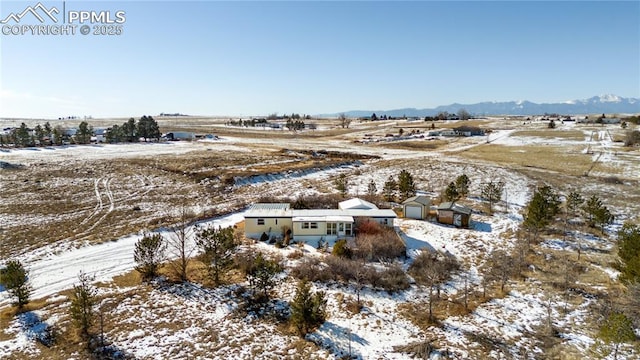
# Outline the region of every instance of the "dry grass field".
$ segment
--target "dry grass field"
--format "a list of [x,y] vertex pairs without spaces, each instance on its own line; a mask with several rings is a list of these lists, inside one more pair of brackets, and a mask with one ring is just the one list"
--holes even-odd
[[[593,354],[589,347],[601,318],[602,302],[623,290],[612,267],[616,260],[613,233],[625,221],[637,221],[640,210],[640,148],[623,148],[615,139],[625,133],[618,128],[570,124],[551,130],[541,123],[523,124],[520,120],[490,119],[464,123],[494,130],[490,137],[416,139],[365,144],[354,142],[367,134],[383,135],[422,126],[413,122],[353,123],[349,129],[338,128],[334,120],[324,120],[318,130],[297,132],[224,127],[224,119],[186,118],[160,118],[162,129],[217,134],[220,141],[153,144],[74,146],[59,149],[1,150],[2,160],[14,166],[0,170],[0,250],[2,258],[39,256],[118,239],[148,229],[155,229],[172,224],[181,207],[188,207],[200,220],[236,211],[261,197],[284,197],[337,192],[333,180],[341,173],[349,175],[349,196],[363,196],[372,179],[380,192],[386,179],[405,169],[412,173],[419,189],[438,202],[446,185],[463,173],[471,178],[470,195],[460,202],[473,208],[478,229],[460,230],[428,222],[402,220],[398,229],[408,238],[425,238],[431,248],[452,253],[463,263],[461,272],[443,286],[443,295],[435,308],[437,322],[425,322],[426,290],[415,285],[403,292],[391,294],[371,288],[362,291],[365,308],[359,313],[345,310],[355,297],[354,287],[335,284],[315,284],[329,295],[330,324],[317,332],[313,342],[297,338],[282,320],[240,313],[242,278],[233,272],[224,287],[214,287],[197,258],[189,263],[190,283],[174,283],[174,274],[165,266],[161,271],[167,280],[151,284],[142,282],[138,272],[129,271],[99,285],[99,306],[107,315],[103,325],[108,340],[124,354],[136,354],[140,358],[241,358],[336,359],[347,352],[346,333],[355,338],[354,347],[377,358],[392,347],[386,341],[402,344],[430,339],[438,349],[453,349],[459,358],[526,358],[528,354],[549,354],[550,358],[590,358]],[[492,285],[484,295],[481,290],[482,268],[491,250],[512,248],[518,235],[516,229],[535,186],[547,184],[563,193],[577,189],[585,196],[598,195],[617,218],[605,235],[583,225],[572,228],[569,236],[563,236],[560,220],[532,246],[526,258],[528,267],[508,281],[504,292]],[[68,318],[68,289],[46,299],[36,299],[27,308],[53,324],[61,339],[52,349],[38,344],[13,351],[8,358],[59,359],[88,357]],[[288,267],[303,259],[321,256],[313,247],[276,249],[269,244],[244,245],[255,251],[266,251]],[[491,180],[505,181],[505,194],[494,215],[488,215],[479,194],[481,186]],[[13,342],[16,332],[15,310],[11,306],[0,308],[0,328],[13,331],[0,331],[0,344]],[[296,281],[289,276],[276,288],[275,308],[292,299]],[[569,293],[562,290],[563,265],[569,260],[576,266],[575,285]],[[468,310],[462,304],[463,272],[472,282]],[[551,312],[558,336],[548,336],[543,322]],[[575,250],[579,240],[585,248],[578,262]],[[447,122],[437,127],[457,127],[461,122]],[[113,120],[96,120],[95,126]]]

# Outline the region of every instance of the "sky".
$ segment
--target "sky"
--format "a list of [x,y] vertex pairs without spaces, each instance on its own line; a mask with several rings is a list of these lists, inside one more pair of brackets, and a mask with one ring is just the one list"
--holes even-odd
[[[336,2],[321,1],[253,2],[181,1],[67,2],[57,1],[41,1],[46,8],[56,7],[69,18],[69,11],[108,12],[113,20],[117,11],[124,11],[125,22],[121,24],[83,23],[92,29],[105,25],[113,32],[120,24],[121,35],[80,35],[80,23],[44,22],[48,25],[76,25],[75,35],[11,35],[25,24],[41,24],[29,13],[17,24],[11,19],[0,27],[0,117],[55,118],[65,116],[122,117],[176,113],[195,115],[241,116],[290,113],[313,114],[412,107],[427,108],[454,103],[468,104],[484,101],[528,100],[539,103],[583,99],[602,94],[613,94],[625,97],[640,97],[640,2],[454,1],[370,1]],[[38,2],[4,2],[0,2],[0,20]]]

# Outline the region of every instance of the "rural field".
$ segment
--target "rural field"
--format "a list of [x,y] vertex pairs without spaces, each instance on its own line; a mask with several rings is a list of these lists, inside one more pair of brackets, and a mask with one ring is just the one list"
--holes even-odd
[[[6,289],[0,287],[0,359],[213,359],[568,359],[613,358],[640,359],[639,341],[604,341],[600,330],[612,309],[632,307],[627,284],[620,280],[617,233],[626,222],[640,224],[640,148],[623,146],[625,132],[640,127],[562,122],[552,129],[546,123],[498,117],[468,121],[354,121],[345,129],[334,119],[311,120],[317,129],[297,131],[226,126],[223,118],[158,117],[161,132],[187,131],[218,136],[204,140],[51,146],[17,149],[0,147],[0,265],[15,259],[25,264],[33,290],[30,302],[19,312]],[[337,257],[317,244],[275,244],[243,238],[244,213],[251,203],[319,199],[334,203],[357,196],[397,211],[394,228],[406,249],[405,256],[359,262],[362,269],[394,278],[368,283],[358,276],[328,275]],[[231,267],[218,285],[212,280],[193,236],[201,229],[234,226],[237,254],[262,254],[281,266],[266,300],[255,304],[242,266]],[[468,193],[457,202],[473,209],[469,229],[402,217],[402,198],[385,199],[382,192],[389,177],[396,178],[403,169],[412,175],[417,192],[440,204],[446,187],[464,173],[470,180]],[[600,228],[589,226],[585,215],[562,210],[534,235],[522,225],[527,206],[538,189],[548,184],[563,203],[570,192],[579,192],[585,200],[595,195],[610,211],[614,219]],[[168,239],[176,237],[176,223],[186,232],[189,259],[184,282],[174,272],[180,255],[171,249],[156,278],[146,282],[135,269],[134,248],[144,233],[154,232]],[[317,277],[310,282],[312,290],[325,292],[326,320],[300,337],[290,318],[302,272],[311,268]],[[70,301],[81,271],[93,277],[96,315],[89,335],[78,334],[70,315]],[[419,261],[429,253],[454,261],[457,266],[437,282],[426,284],[417,270]],[[483,129],[487,135],[463,137],[428,135],[429,131],[452,129],[462,124]],[[490,210],[482,191],[488,183],[502,183],[502,194]],[[94,128],[121,123],[123,119],[90,119]],[[38,120],[18,120],[6,126],[36,125]],[[346,194],[340,194],[335,181],[347,178]],[[499,263],[495,254],[502,252],[512,261]],[[76,122],[64,120],[63,126],[77,126]],[[640,334],[636,317],[633,330]]]

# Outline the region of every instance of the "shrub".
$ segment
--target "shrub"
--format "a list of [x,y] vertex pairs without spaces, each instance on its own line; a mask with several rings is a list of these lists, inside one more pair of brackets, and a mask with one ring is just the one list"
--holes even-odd
[[300,261],[299,264],[291,269],[291,275],[299,279],[306,279],[310,281],[328,281],[331,277],[331,272],[327,270],[325,266],[320,262],[320,260],[314,257],[309,258],[305,258]]
[[371,261],[374,260],[391,260],[396,258],[405,256],[406,252],[406,248],[405,245],[392,228],[382,228],[379,233],[371,234],[359,234],[355,239],[356,249],[355,247],[354,253],[355,257]]
[[263,232],[260,238],[260,241],[265,242],[269,240],[269,236],[265,233],[267,232]]
[[332,254],[338,257],[350,259],[351,258],[353,254],[352,250],[348,247],[346,239],[342,239],[337,241],[334,245],[332,250]]
[[381,233],[383,229],[382,225],[377,222],[373,220],[368,218],[359,219],[356,224],[356,233],[359,235],[363,235],[370,234],[372,235]]
[[408,278],[406,274],[399,265],[393,265],[388,268],[384,270],[379,273],[380,277],[380,286],[385,290],[391,293],[403,290],[408,289],[410,285]]

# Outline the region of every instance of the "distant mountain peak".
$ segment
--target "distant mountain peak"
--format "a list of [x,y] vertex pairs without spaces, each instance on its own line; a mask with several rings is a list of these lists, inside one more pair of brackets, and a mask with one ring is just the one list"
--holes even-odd
[[[455,103],[448,105],[422,109],[410,108],[387,110],[360,110],[343,112],[349,117],[367,117],[374,113],[378,116],[385,115],[395,117],[416,117],[433,116],[440,112],[457,113],[461,108],[474,115],[533,115],[549,113],[554,113],[568,115],[574,114],[619,113],[640,113],[640,98],[626,98],[611,94],[604,94],[581,100],[571,100],[555,103],[535,103],[525,100],[510,101],[506,102],[489,101],[472,104],[463,104]],[[326,116],[337,116],[338,112],[334,114],[322,114]]]

